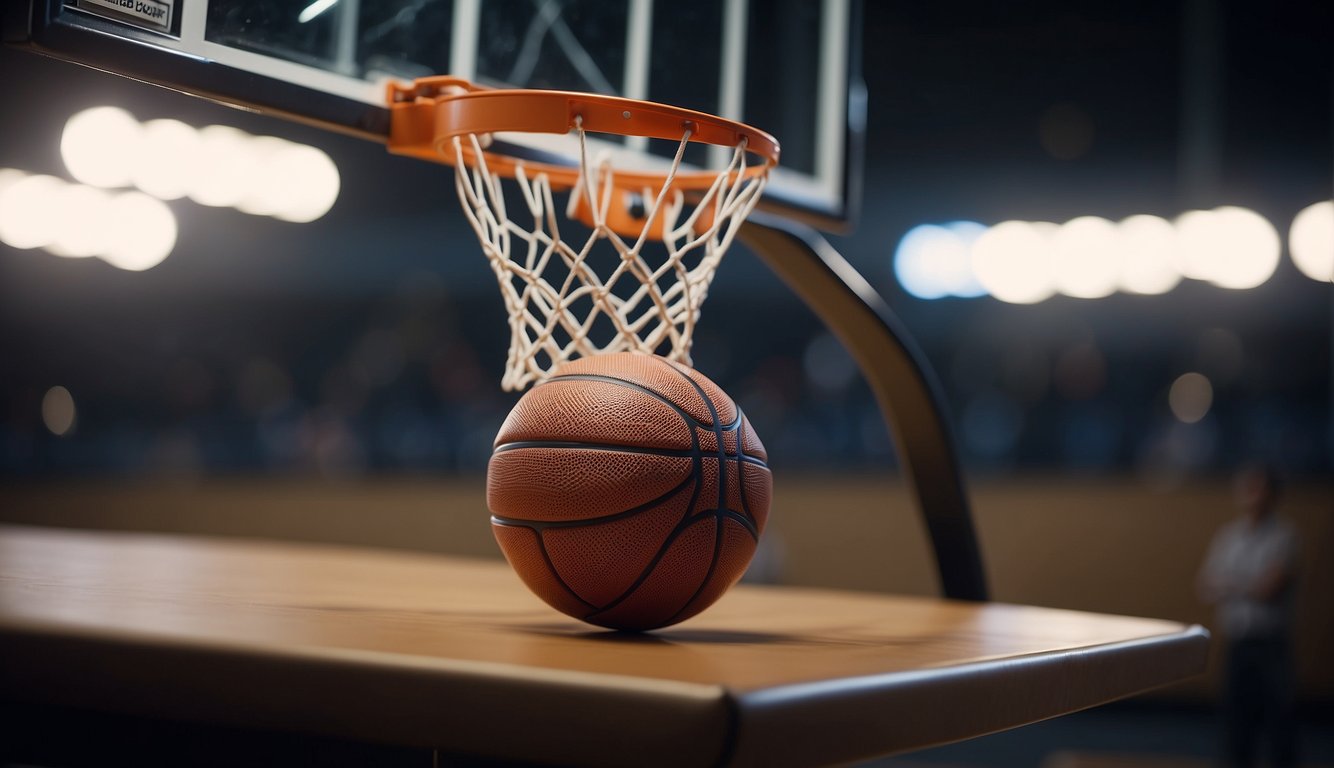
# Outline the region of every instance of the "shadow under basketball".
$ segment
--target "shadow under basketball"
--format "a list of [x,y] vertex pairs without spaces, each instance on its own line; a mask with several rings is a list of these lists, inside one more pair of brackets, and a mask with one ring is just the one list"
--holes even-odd
[[546,636],[559,636],[604,643],[672,646],[696,643],[714,645],[770,644],[790,644],[799,639],[784,634],[736,630],[699,629],[683,629],[679,628],[657,633],[647,633],[635,631],[605,630],[570,631],[567,624],[549,624],[545,625],[530,625],[523,630]]

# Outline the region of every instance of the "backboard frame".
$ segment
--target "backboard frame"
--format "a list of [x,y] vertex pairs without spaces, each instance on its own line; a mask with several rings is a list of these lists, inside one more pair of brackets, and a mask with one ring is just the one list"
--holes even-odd
[[[235,107],[382,143],[387,141],[392,113],[384,99],[388,81],[369,81],[263,55],[206,39],[206,0],[169,0],[172,30],[158,31],[138,27],[77,5],[105,5],[97,0],[30,0],[5,5],[4,41],[39,53]],[[814,193],[815,185],[780,181],[788,171],[780,165],[760,207],[833,233],[851,230],[859,213],[866,103],[860,68],[861,49],[859,36],[862,0],[826,0],[834,10],[830,29],[822,31],[827,47],[841,37],[847,40],[846,60],[842,62],[842,92],[820,96],[831,101],[818,108],[841,115],[838,128],[827,124],[822,130],[836,134],[836,157],[821,159],[824,167],[837,164],[829,179],[816,179],[823,187]],[[541,146],[515,146],[511,151],[549,161],[553,156]],[[466,46],[464,52],[451,54],[451,67],[468,68]],[[261,74],[258,69],[277,69],[287,80]],[[459,7],[465,8],[478,0],[461,0]],[[476,72],[439,73],[468,77]],[[841,109],[833,105],[842,98]]]
[[36,0],[31,3],[11,3],[6,6],[8,13],[4,25],[4,42],[55,58],[245,110],[257,112],[368,140],[386,143],[389,130],[390,112],[388,104],[377,105],[261,76],[249,71],[175,49],[170,36],[129,26],[65,5],[59,0]]

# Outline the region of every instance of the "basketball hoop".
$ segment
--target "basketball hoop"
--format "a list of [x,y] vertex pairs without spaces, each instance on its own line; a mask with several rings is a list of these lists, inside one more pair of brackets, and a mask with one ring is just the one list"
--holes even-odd
[[[740,226],[759,201],[769,174],[778,161],[779,147],[774,137],[744,124],[681,108],[612,96],[559,91],[487,89],[454,77],[434,77],[388,88],[392,115],[389,151],[453,165],[459,199],[498,280],[510,319],[511,345],[502,387],[514,391],[546,379],[554,368],[573,358],[627,350],[657,354],[689,364],[693,331],[714,273]],[[659,169],[616,170],[608,150],[590,156],[588,133],[677,141],[675,155]],[[577,165],[526,158],[500,148],[497,133],[575,134]],[[730,160],[719,171],[684,170],[681,163],[691,142],[730,148]],[[565,216],[590,230],[573,243],[563,238],[553,194],[568,193]],[[510,208],[501,179],[514,179],[521,206]],[[599,263],[598,249],[616,254]]]

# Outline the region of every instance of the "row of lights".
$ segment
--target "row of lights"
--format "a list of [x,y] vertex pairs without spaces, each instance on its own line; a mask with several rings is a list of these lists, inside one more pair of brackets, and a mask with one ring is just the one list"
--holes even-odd
[[60,152],[72,177],[91,187],[111,188],[133,186],[163,201],[187,197],[202,205],[235,208],[249,214],[264,215],[295,222],[310,222],[326,214],[337,198],[340,187],[339,171],[329,156],[319,149],[270,136],[255,136],[230,126],[212,125],[197,129],[177,120],[159,119],[140,122],[123,109],[107,106],[81,111],[68,121],[62,133]]
[[292,222],[308,222],[327,214],[340,193],[339,171],[327,154],[315,148],[268,136],[254,136],[229,126],[212,125],[197,129],[179,121],[162,118],[141,123],[122,108],[97,107],[77,113],[67,121],[60,142],[61,157],[77,184],[52,176],[0,168],[0,242],[19,249],[40,248],[58,256],[80,258],[96,256],[121,269],[140,271],[158,265],[169,255],[177,242],[178,226],[171,209],[163,202],[186,197],[202,205],[233,207],[245,213],[269,216]]
[[178,232],[177,222],[169,207],[158,199],[134,190],[113,192],[44,175],[31,175],[12,169],[0,169],[0,241],[19,249],[41,248],[55,255],[72,258],[99,257],[117,268],[135,271],[148,269],[162,262],[175,246]]
[[[1063,223],[1008,221],[989,227],[968,221],[914,227],[900,241],[893,261],[896,275],[905,290],[921,299],[991,296],[1009,303],[1034,304],[1058,294],[1079,298],[1100,298],[1118,292],[1146,295],[1164,294],[1188,278],[1231,289],[1253,288],[1266,282],[1278,267],[1282,246],[1278,232],[1263,216],[1249,209],[1227,206],[1205,211],[1190,211],[1172,220],[1140,214],[1118,222],[1088,215]],[[1315,280],[1334,280],[1334,200],[1311,205],[1296,216],[1289,233],[1289,249],[1296,267]]]
[[1298,213],[1291,226],[1289,236],[1289,249],[1294,263],[1303,274],[1317,281],[1334,281],[1334,200],[1312,204]]

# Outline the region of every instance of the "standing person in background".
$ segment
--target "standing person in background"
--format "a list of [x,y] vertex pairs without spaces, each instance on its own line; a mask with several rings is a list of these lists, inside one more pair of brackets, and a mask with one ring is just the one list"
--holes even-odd
[[1218,530],[1198,579],[1201,598],[1217,606],[1217,622],[1225,643],[1224,741],[1226,765],[1238,767],[1255,765],[1258,736],[1267,735],[1273,768],[1296,766],[1296,736],[1293,659],[1291,646],[1297,566],[1297,542],[1294,527],[1275,513],[1281,487],[1273,468],[1254,465],[1237,474],[1234,492],[1243,514]]

